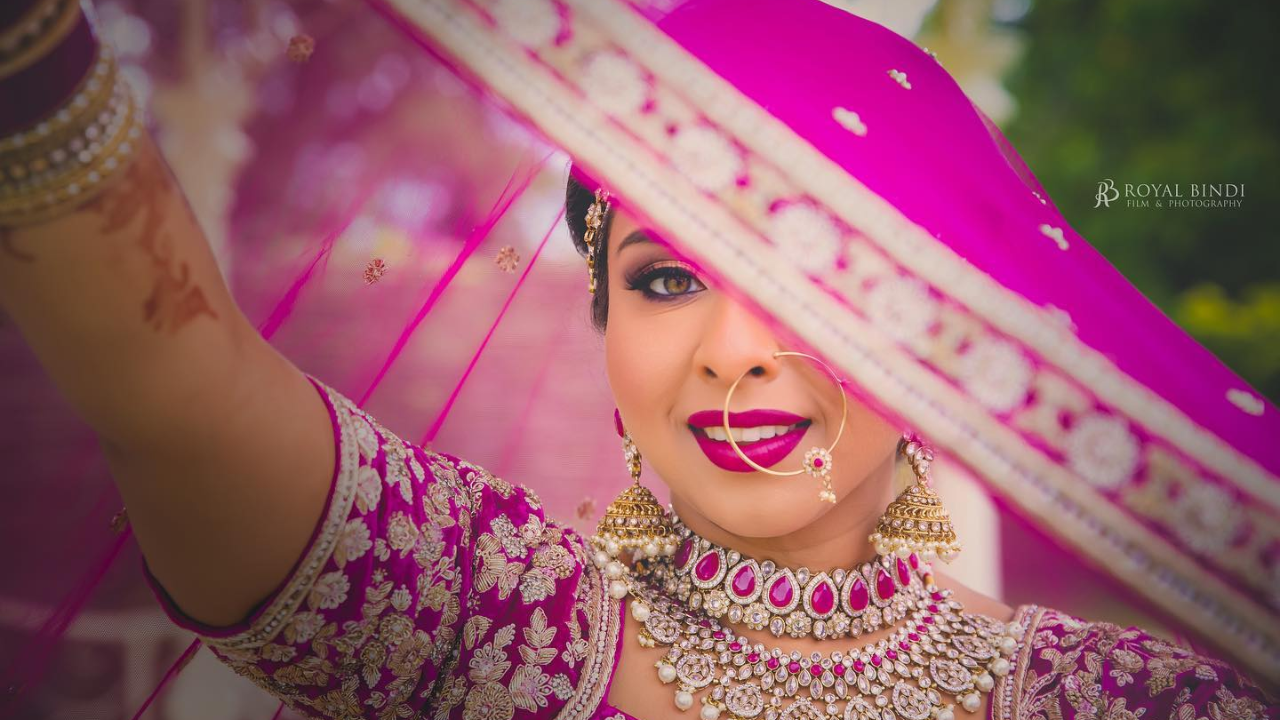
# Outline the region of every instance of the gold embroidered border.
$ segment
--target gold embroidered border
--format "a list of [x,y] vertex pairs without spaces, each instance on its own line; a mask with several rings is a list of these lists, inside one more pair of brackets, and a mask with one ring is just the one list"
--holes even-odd
[[316,380],[326,393],[328,402],[333,406],[340,432],[339,464],[328,512],[314,542],[294,574],[289,578],[285,587],[251,626],[243,632],[226,638],[201,637],[202,642],[212,647],[228,650],[246,650],[259,647],[271,641],[292,617],[309,593],[335,549],[354,502],[359,458],[351,414],[352,402],[328,386]]
[[[862,238],[899,264],[899,268],[929,282],[965,310],[935,305],[942,318],[965,313],[986,328],[1011,336],[1028,350],[1055,364],[1046,365],[1080,383],[1105,405],[1159,438],[1159,443],[1141,444],[1140,455],[1163,443],[1189,455],[1259,502],[1247,509],[1275,517],[1280,506],[1280,481],[1212,434],[1198,426],[1168,402],[1119,371],[1108,358],[1084,344],[1071,332],[1049,320],[1046,311],[980,272],[868,189],[713,72],[695,72],[686,54],[659,31],[624,12],[609,10],[597,3],[585,5],[579,13],[608,30],[607,40],[628,53],[658,79],[663,79],[689,97],[699,97],[697,107],[752,153],[746,160],[754,186],[779,181],[770,174],[786,174],[784,181],[826,202],[826,209],[860,231]],[[1236,572],[1235,578],[1262,593],[1270,592],[1265,554],[1237,548],[1217,569]],[[720,200],[738,213],[737,221],[751,225],[740,238],[749,238],[754,230],[767,234],[758,217],[750,217],[752,201],[741,203],[740,190],[720,192]],[[665,133],[652,134],[655,122],[633,114],[627,120],[635,134],[649,141],[651,151],[671,153]],[[1276,539],[1268,521],[1252,523],[1255,547],[1265,547]],[[770,247],[730,237],[745,254],[763,254]],[[1144,516],[1178,537],[1181,528],[1162,517]],[[828,270],[821,280],[838,291],[847,283]],[[1118,498],[1128,512],[1145,516],[1126,492]],[[900,356],[895,362],[917,362],[928,354],[916,349],[913,355]],[[684,100],[673,92],[673,97],[659,96],[658,109]],[[1040,369],[1029,379],[1032,385],[1049,380],[1047,369]],[[963,380],[947,367],[939,373],[955,383]],[[682,122],[690,109],[666,110]],[[845,301],[857,309],[864,298],[845,295]],[[1051,438],[1041,436],[1059,451],[1066,450]],[[793,259],[779,255],[777,261],[794,266]],[[1115,401],[1118,397],[1133,400],[1128,406]],[[975,403],[974,416],[986,411]],[[972,421],[978,427],[988,420],[979,418]],[[799,273],[793,282],[808,282]],[[581,41],[584,45],[601,40],[593,38]]]
[[[1224,647],[1270,675],[1280,666],[1280,635],[1270,614],[1081,483],[1072,473],[1037,451],[952,384],[925,367],[875,327],[848,312],[801,273],[779,251],[753,241],[758,232],[653,155],[650,149],[549,72],[531,71],[525,49],[511,44],[471,10],[448,0],[388,0],[407,19],[524,114],[551,139],[602,176],[662,229],[677,228],[686,245],[769,311],[787,318],[794,332],[836,361],[862,386],[909,421],[919,425],[1048,526],[1164,608],[1224,642]],[[821,192],[867,192],[844,172],[829,180],[831,162],[760,110],[666,38],[617,5],[593,0],[573,3],[576,16],[611,25],[610,37],[645,44],[643,62],[660,77],[680,77],[683,87],[726,115],[746,118],[731,126],[754,143],[789,149],[791,167],[806,168],[806,179],[835,183]],[[876,234],[896,253],[924,254],[933,272],[947,267],[947,250],[913,226],[890,206],[862,197],[853,204],[835,205],[871,215]],[[1078,346],[1072,356],[1052,346],[1064,339],[1044,329],[1041,315],[1028,315],[1024,300],[1014,314],[1031,337],[1030,348],[1048,344],[1046,355],[1091,376],[1106,370],[1090,360],[1092,351]],[[1181,438],[1201,456],[1212,455],[1211,466],[1249,475],[1255,490],[1266,485],[1258,467],[1201,429],[1189,426],[1196,436]],[[987,310],[1000,294],[990,277],[964,266],[940,284],[963,288],[962,302]],[[1128,411],[1168,431],[1173,412],[1157,403]],[[1128,378],[1110,377],[1117,398],[1150,392],[1123,387]],[[997,317],[1008,309],[1003,299]],[[575,25],[575,35],[589,30]]]
[[588,619],[591,624],[587,656],[573,696],[556,716],[556,720],[588,720],[602,702],[614,670],[615,652],[622,627],[619,617],[621,601],[608,594],[608,581],[590,557],[590,550],[585,541],[577,532],[572,532],[575,554],[582,568],[582,582],[586,583],[585,595],[588,603]]
[[1056,326],[1045,322],[1044,310],[980,271],[873,192],[780,121],[696,60],[650,23],[637,21],[635,14],[608,2],[571,0],[576,12],[609,31],[609,38],[657,76],[701,99],[697,107],[751,150],[794,178],[804,178],[803,188],[860,231],[893,258],[974,311],[979,317],[1025,344],[1059,368],[1089,382],[1107,401],[1144,425],[1272,507],[1280,509],[1280,482],[1267,470],[1191,420],[1182,411],[1124,373],[1105,356]]
[[1004,676],[997,679],[991,695],[991,710],[988,716],[991,720],[1018,720],[1022,692],[1026,685],[1026,675],[1032,660],[1033,644],[1035,633],[1044,614],[1045,609],[1036,605],[1022,605],[1017,608],[1014,615],[1013,622],[1022,624],[1024,631],[1012,658],[1010,671]]

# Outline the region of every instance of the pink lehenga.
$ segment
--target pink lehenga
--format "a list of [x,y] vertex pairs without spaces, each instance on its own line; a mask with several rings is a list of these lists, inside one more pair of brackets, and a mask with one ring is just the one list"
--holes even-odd
[[[1101,567],[1205,646],[1197,651],[1144,632],[1028,604],[1018,606],[1007,669],[991,688],[990,718],[1272,718],[1280,709],[1254,681],[1280,683],[1278,411],[1163,315],[1069,227],[996,127],[965,97],[938,59],[883,27],[812,0],[688,1],[669,13],[619,0],[381,0],[373,6],[544,139],[568,153],[585,182],[606,187],[668,242],[768,319],[781,336],[824,357],[855,383],[860,399],[921,435],[984,482],[1006,507],[1054,536],[1083,562]],[[493,446],[494,469],[449,454],[442,422],[465,387],[505,396],[502,375],[472,371],[547,242],[545,235],[464,367],[421,442],[403,440],[363,409],[442,294],[529,182],[535,166],[523,164],[399,333],[374,374],[349,373],[350,400],[324,372],[310,376],[333,421],[336,464],[328,501],[308,546],[288,576],[251,616],[233,627],[206,627],[185,616],[148,572],[146,578],[169,616],[228,665],[305,717],[632,718],[606,701],[621,647],[627,602],[611,594],[582,531],[546,511],[537,491],[504,477],[510,456]],[[283,326],[300,291],[324,272],[328,243],[263,322],[264,333]],[[70,622],[74,602],[23,646],[37,658]],[[554,481],[559,454],[524,481],[565,497]],[[739,717],[827,717],[781,706]],[[546,365],[535,364],[520,388],[543,393]],[[508,425],[512,436],[527,429],[527,407]],[[40,669],[14,667],[10,673],[28,683]],[[555,344],[556,323],[537,330]]]
[[[312,378],[333,419],[337,457],[332,490],[315,535],[287,581],[246,622],[230,628],[210,628],[184,616],[148,572],[148,580],[173,622],[194,632],[225,663],[307,717],[588,718],[592,720],[642,720],[611,706],[606,698],[622,646],[625,603],[607,592],[608,579],[590,558],[592,548],[579,533],[547,516],[536,491],[497,477],[478,465],[401,440],[344,396]],[[1022,627],[1009,669],[991,689],[990,718],[1077,717],[1190,717],[1253,718],[1277,709],[1260,689],[1226,663],[1131,628],[1082,620],[1044,607],[1022,605],[1013,620]],[[773,712],[759,717],[822,718],[827,715]]]

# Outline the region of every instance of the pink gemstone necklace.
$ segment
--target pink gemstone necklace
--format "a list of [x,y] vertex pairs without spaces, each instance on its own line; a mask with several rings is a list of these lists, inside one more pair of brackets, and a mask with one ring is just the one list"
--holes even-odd
[[[817,590],[819,574],[773,567],[717,546],[692,533],[677,519],[675,523],[682,542],[675,558],[661,556],[635,561],[633,572],[619,576],[622,594],[630,594],[630,613],[642,626],[637,640],[644,647],[667,647],[666,655],[655,664],[661,682],[675,685],[675,706],[683,711],[692,708],[696,694],[702,694],[700,720],[720,720],[723,713],[735,720],[955,720],[955,704],[972,713],[980,709],[983,695],[994,688],[994,678],[1008,673],[1024,628],[965,611],[949,590],[938,589],[926,563],[879,558],[852,571],[830,573],[830,593]],[[732,614],[733,607],[750,608],[762,593],[786,615],[780,624],[797,638],[811,633],[801,620],[792,620],[797,602],[805,602],[805,620],[831,628],[837,605],[862,605],[864,614],[875,607],[886,627],[901,619],[900,626],[880,641],[826,655],[768,648],[721,625],[718,618]],[[760,574],[736,580],[730,573],[752,566]],[[807,613],[828,611],[826,616],[813,621]],[[744,609],[741,618],[764,627]],[[779,615],[768,609],[770,630]],[[867,586],[873,587],[865,604],[861,600]],[[793,584],[778,587],[780,576]],[[854,592],[860,578],[864,590]]]
[[648,573],[663,589],[695,611],[736,624],[741,623],[754,630],[768,629],[775,637],[834,639],[860,636],[892,625],[898,620],[931,604],[920,571],[926,566],[914,553],[905,558],[883,556],[854,568],[815,573],[804,567],[793,569],[743,556],[738,552],[715,544],[694,533],[671,513],[679,547],[669,563],[653,563]]

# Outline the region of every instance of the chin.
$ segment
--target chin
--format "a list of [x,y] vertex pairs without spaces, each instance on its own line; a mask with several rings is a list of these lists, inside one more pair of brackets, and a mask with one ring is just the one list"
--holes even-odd
[[[752,491],[743,487],[728,498],[720,494],[704,497],[698,495],[686,496],[704,516],[729,533],[744,537],[765,538],[783,536],[798,531],[813,522],[828,506],[810,497],[814,506],[812,511],[801,507],[803,500],[794,492],[797,488],[789,488],[785,493]],[[775,482],[780,478],[766,478]],[[741,477],[732,479],[741,483]]]
[[777,512],[770,512],[757,506],[732,517],[716,522],[726,530],[738,536],[760,538],[770,538],[784,536],[795,532],[806,526],[812,519],[785,515],[780,516]]

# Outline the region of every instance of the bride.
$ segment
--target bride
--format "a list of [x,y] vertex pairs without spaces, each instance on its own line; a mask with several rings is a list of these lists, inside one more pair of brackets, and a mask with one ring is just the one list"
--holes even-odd
[[[389,2],[383,10],[575,155],[564,211],[586,271],[631,485],[609,505],[591,538],[547,516],[536,493],[466,460],[400,439],[352,401],[273,350],[235,306],[204,240],[114,69],[74,3],[27,1],[36,22],[0,65],[0,88],[53,88],[0,118],[0,300],[54,381],[99,436],[145,559],[145,576],[173,621],[197,634],[222,661],[306,717],[629,718],[1002,718],[1267,718],[1280,708],[1249,676],[1277,680],[1274,615],[1225,574],[1200,593],[1177,581],[1189,552],[1175,541],[1151,540],[1151,557],[1175,559],[1146,588],[1220,636],[1233,664],[1130,628],[1083,620],[1039,605],[1006,606],[947,577],[941,566],[961,549],[948,514],[930,485],[931,445],[881,410],[920,426],[1027,505],[1035,478],[1061,478],[1062,509],[1042,513],[1068,528],[1121,502],[1161,448],[1220,429],[1215,410],[1187,429],[1159,414],[1193,396],[1130,367],[1122,393],[1083,351],[1048,385],[1049,345],[1122,353],[1086,324],[1095,318],[1153,322],[1131,288],[1087,252],[1027,286],[1009,263],[1088,249],[1053,220],[1038,187],[932,58],[890,31],[815,2],[692,2],[664,17],[643,18],[619,2]],[[1022,310],[982,301],[999,290],[1069,311],[1083,331],[1071,336],[1047,317],[981,358],[999,371],[978,377],[963,352],[941,353],[942,342],[981,347],[983,322],[1015,329]],[[1243,470],[1212,482],[1274,483],[1266,450],[1241,444],[1228,449]],[[1073,398],[1074,426],[1036,425],[1051,391]],[[1188,367],[1209,359],[1161,324],[1149,339],[1182,348]],[[1132,530],[1139,520],[1099,531],[1099,548]],[[1117,304],[1078,305],[1081,287]],[[661,481],[672,503],[659,505],[645,483]],[[952,278],[928,294],[918,278]],[[641,454],[657,477],[641,478]]]

